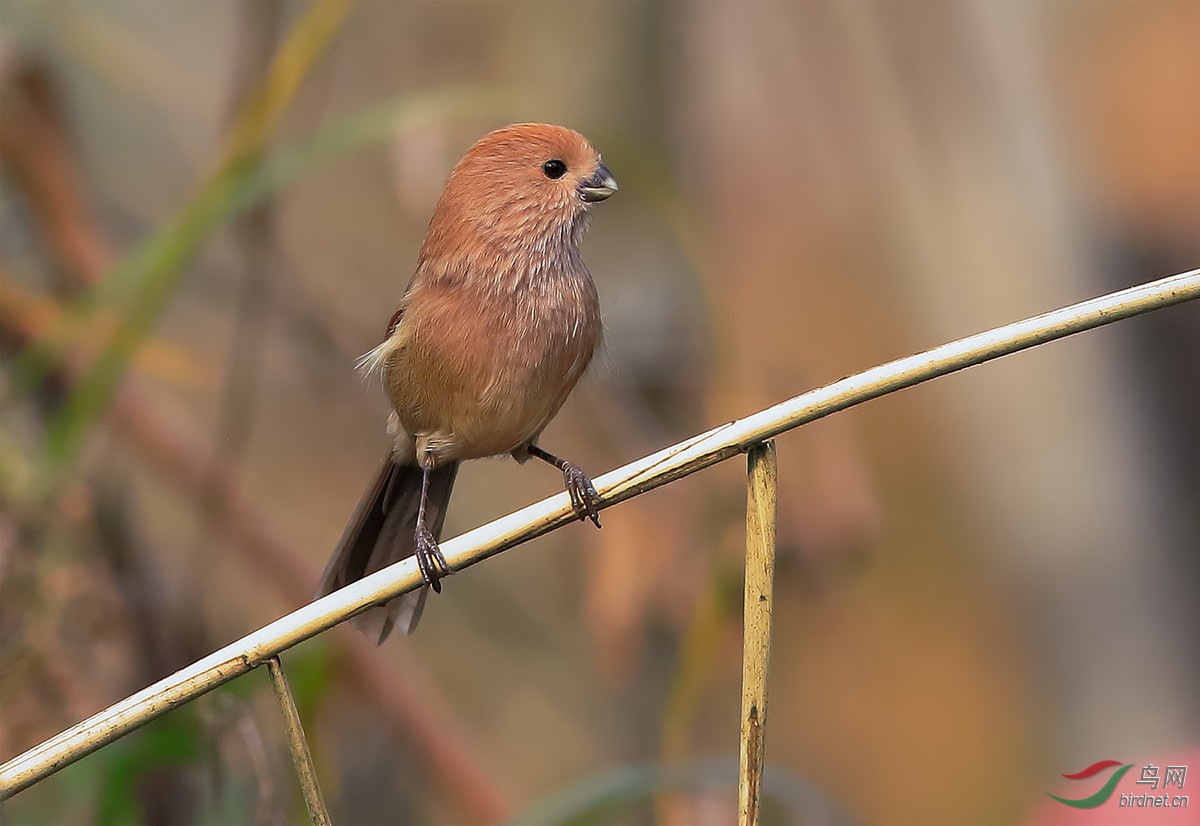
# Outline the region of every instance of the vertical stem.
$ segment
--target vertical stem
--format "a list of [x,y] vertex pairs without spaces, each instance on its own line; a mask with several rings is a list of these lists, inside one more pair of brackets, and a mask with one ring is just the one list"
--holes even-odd
[[739,788],[739,826],[757,826],[763,769],[767,694],[766,682],[769,667],[775,551],[777,457],[774,443],[769,441],[752,446],[748,453],[747,530],[744,606],[744,635]]
[[307,741],[287,678],[278,655],[267,660],[267,665],[274,691],[284,719],[286,733],[294,764],[311,821],[318,826],[330,826],[330,819],[324,803]]

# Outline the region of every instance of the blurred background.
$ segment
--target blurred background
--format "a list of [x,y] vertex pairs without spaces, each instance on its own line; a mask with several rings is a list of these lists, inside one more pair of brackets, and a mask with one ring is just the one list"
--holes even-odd
[[[1180,2],[884,4],[6,2],[0,10],[0,340],[4,355],[0,467],[0,755],[3,760],[304,603],[386,444],[384,394],[354,374],[354,360],[378,342],[410,275],[433,204],[454,161],[485,131],[516,120],[561,122],[589,135],[622,186],[596,211],[584,252],[603,298],[606,350],[542,441],[597,475],[695,433],[864,368],[1005,322],[1197,266],[1200,249],[1200,5]],[[1192,303],[1104,328],[876,401],[781,437],[780,525],[764,822],[1025,823],[1067,816],[1043,794],[1094,761],[1200,764],[1200,310]],[[735,816],[745,464],[734,460],[605,512],[602,532],[576,524],[460,574],[429,605],[419,633],[376,649],[342,628],[285,655],[335,823],[730,823]],[[169,715],[6,802],[10,823],[288,823],[306,818],[265,675],[255,673]],[[446,528],[448,538],[561,489],[553,470],[496,459],[464,468]]]

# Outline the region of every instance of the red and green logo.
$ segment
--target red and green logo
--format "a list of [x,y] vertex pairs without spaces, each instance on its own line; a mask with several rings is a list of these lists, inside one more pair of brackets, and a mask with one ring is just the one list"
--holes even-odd
[[1063,798],[1053,794],[1046,793],[1052,798],[1062,803],[1076,808],[1087,809],[1098,807],[1107,801],[1112,795],[1121,778],[1132,768],[1134,764],[1124,764],[1116,760],[1102,760],[1074,774],[1064,774],[1063,777],[1070,780],[1084,780],[1089,779],[1115,767],[1119,767],[1108,779],[1100,789],[1090,796],[1078,799]]

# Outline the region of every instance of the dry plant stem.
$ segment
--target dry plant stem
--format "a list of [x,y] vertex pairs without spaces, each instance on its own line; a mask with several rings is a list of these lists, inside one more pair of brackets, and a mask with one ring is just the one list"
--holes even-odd
[[312,823],[318,826],[330,826],[330,820],[321,792],[311,754],[293,695],[279,657],[268,658],[267,666],[275,695],[283,716],[286,734],[294,765]]
[[68,291],[79,292],[78,286],[93,286],[113,259],[111,248],[90,214],[80,186],[78,169],[66,131],[58,94],[45,61],[34,55],[26,54],[14,43],[7,43],[8,59],[0,60],[0,97],[4,102],[0,125],[0,160],[19,182],[37,216],[37,227],[44,237],[46,247],[64,272],[83,276],[86,284],[59,284]]
[[776,537],[777,489],[777,456],[774,441],[752,446],[748,452],[747,525],[744,603],[744,631],[742,679],[741,736],[739,754],[739,826],[757,826],[764,762],[767,703],[767,679],[769,671]]
[[[1200,297],[1200,270],[1193,270],[990,330],[867,370],[681,442],[594,480],[602,508],[620,502],[744,452],[750,446],[827,415],[907,387],[1046,342],[1164,307]],[[0,766],[0,797],[7,797],[179,705],[189,701],[361,611],[424,585],[414,559],[410,558],[382,570],[275,621],[165,679],[121,701]],[[563,492],[441,544],[450,566],[457,571],[575,520],[568,495]]]

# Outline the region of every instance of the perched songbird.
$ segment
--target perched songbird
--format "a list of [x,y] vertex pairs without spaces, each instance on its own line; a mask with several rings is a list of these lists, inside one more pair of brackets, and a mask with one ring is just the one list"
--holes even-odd
[[582,469],[539,448],[535,443],[588,366],[602,336],[597,292],[579,251],[592,205],[613,195],[618,186],[595,149],[582,135],[563,127],[541,124],[517,124],[489,133],[472,146],[451,173],[431,219],[412,280],[388,326],[383,343],[362,358],[362,369],[380,375],[394,411],[388,423],[393,443],[374,482],[367,488],[325,571],[319,593],[324,595],[415,553],[426,586],[368,610],[356,619],[361,629],[383,641],[395,625],[408,634],[417,623],[430,587],[440,592],[439,579],[451,572],[437,544],[460,461],[509,454],[521,463],[534,456],[561,470],[577,516],[598,523],[596,490]]

